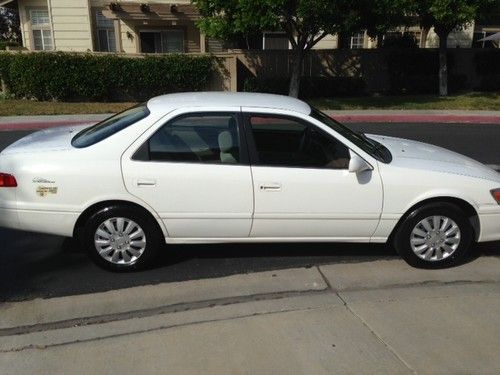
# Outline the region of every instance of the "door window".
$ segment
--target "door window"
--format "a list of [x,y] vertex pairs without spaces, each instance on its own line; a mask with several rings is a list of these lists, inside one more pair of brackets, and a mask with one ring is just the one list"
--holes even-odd
[[240,141],[237,118],[235,114],[199,114],[179,117],[166,124],[153,135],[148,142],[149,160],[158,161],[197,162],[219,164],[237,164],[241,162]]
[[286,117],[260,116],[250,116],[249,121],[255,145],[257,161],[258,165],[315,168],[347,169],[350,158],[348,148],[340,142],[317,129],[301,121]]

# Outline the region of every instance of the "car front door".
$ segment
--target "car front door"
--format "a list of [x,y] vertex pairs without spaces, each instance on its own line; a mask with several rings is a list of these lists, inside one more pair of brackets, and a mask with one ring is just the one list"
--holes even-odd
[[125,184],[129,192],[144,201],[156,211],[162,219],[171,238],[209,238],[248,237],[251,226],[253,206],[253,187],[246,145],[240,126],[240,107],[218,112],[203,112],[179,114],[158,128],[143,136],[125,153],[122,159],[122,166]]
[[255,205],[251,237],[262,238],[286,238],[331,239],[350,241],[369,240],[377,228],[382,208],[383,193],[381,180],[375,164],[375,169],[358,173],[350,173],[348,169],[351,151],[335,137],[303,119],[271,114],[246,112],[244,116],[251,157]]

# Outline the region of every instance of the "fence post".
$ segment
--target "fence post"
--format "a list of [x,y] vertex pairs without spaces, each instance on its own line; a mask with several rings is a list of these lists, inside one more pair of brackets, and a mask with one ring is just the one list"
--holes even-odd
[[230,81],[230,91],[232,92],[236,92],[237,90],[237,81],[238,83],[237,74],[237,64],[238,58],[236,54],[233,54],[229,60],[228,62],[229,68],[228,66]]

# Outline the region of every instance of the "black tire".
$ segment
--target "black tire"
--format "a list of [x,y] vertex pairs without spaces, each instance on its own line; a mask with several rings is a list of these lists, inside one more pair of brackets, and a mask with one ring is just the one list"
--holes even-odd
[[[396,232],[394,238],[394,246],[401,257],[410,265],[417,268],[434,269],[453,267],[461,263],[468,251],[473,240],[473,230],[472,226],[464,212],[458,206],[448,203],[431,203],[417,208],[403,219]],[[410,242],[412,230],[423,220],[432,216],[444,216],[454,221],[460,229],[460,243],[454,252],[445,259],[431,261],[420,258],[413,250]]]
[[[87,221],[84,228],[82,242],[91,259],[100,267],[110,271],[119,272],[131,271],[143,269],[151,265],[157,257],[159,251],[165,243],[162,232],[154,218],[132,207],[122,206],[110,206],[99,210],[91,216]],[[128,219],[139,225],[145,234],[146,244],[143,253],[131,264],[117,264],[103,258],[99,253],[94,241],[96,232],[100,225],[104,223],[106,220],[119,217]]]

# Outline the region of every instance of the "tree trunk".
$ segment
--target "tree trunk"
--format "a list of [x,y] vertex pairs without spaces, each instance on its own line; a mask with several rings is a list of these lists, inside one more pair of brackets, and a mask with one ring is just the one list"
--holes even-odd
[[1,82],[1,89],[2,93],[4,96],[5,97],[9,95],[9,89],[4,79],[2,77]]
[[447,45],[448,33],[440,33],[439,36],[440,43],[439,46],[439,96],[448,96],[448,75],[447,52]]
[[292,67],[290,82],[289,87],[289,96],[296,98],[298,97],[300,89],[300,84],[304,54],[304,50],[301,48],[297,48],[296,50]]

